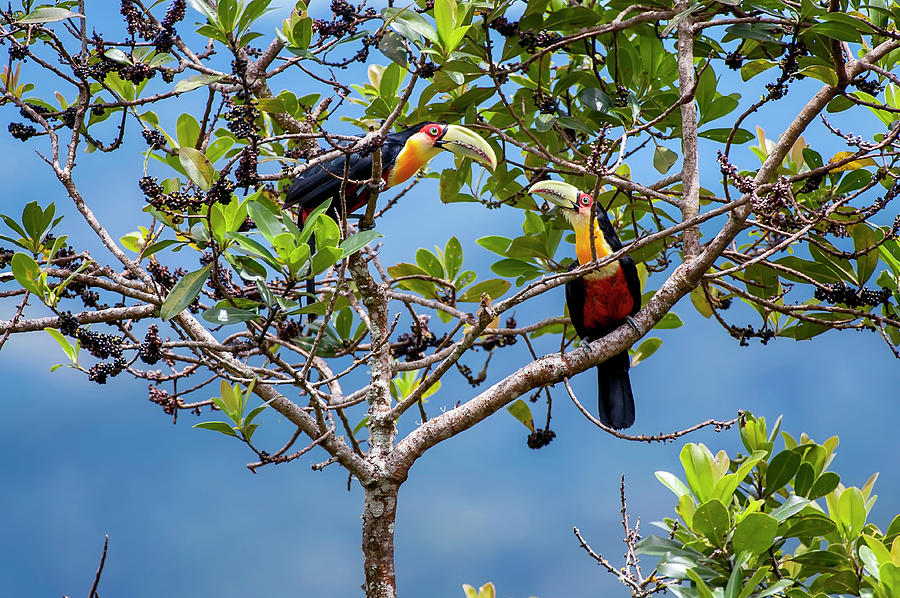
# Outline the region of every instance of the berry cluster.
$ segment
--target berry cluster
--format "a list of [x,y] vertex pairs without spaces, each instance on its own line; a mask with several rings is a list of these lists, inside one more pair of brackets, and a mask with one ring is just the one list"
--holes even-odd
[[19,140],[24,141],[37,134],[37,130],[32,125],[26,125],[23,123],[11,122],[8,126],[8,130],[12,137]]
[[94,365],[88,371],[89,380],[104,385],[107,381],[107,377],[114,377],[121,373],[127,366],[127,362],[123,357],[118,357],[112,363],[101,362]]
[[419,77],[427,79],[431,79],[439,69],[440,67],[436,65],[432,62],[428,61],[422,65],[419,71]]
[[235,177],[237,182],[237,186],[246,188],[255,185],[258,181],[257,167],[258,165],[258,150],[253,147],[245,147],[242,152],[238,167],[235,171]]
[[[170,83],[173,79],[175,74],[170,70],[161,67],[155,68],[145,63],[125,64],[114,61],[105,56],[102,49],[97,49],[87,59],[76,55],[72,60],[72,70],[76,77],[87,80],[91,78],[102,82],[110,72],[116,72],[122,79],[138,84],[147,79],[152,79],[158,70],[162,73],[163,79]],[[98,43],[103,44],[102,38]]]
[[165,147],[167,143],[165,136],[159,131],[151,129],[143,129],[142,134],[145,141],[151,149],[159,149]]
[[544,31],[537,33],[530,31],[520,31],[518,36],[520,45],[529,53],[533,53],[539,48],[543,48],[549,46],[559,40],[562,37],[557,33]]
[[[31,111],[38,114],[46,119],[46,116],[52,113],[51,110],[41,105],[28,103],[28,106]],[[38,122],[33,116],[32,118],[31,112],[22,107],[19,112],[22,117],[32,122]]]
[[805,181],[803,186],[799,189],[798,193],[802,194],[809,193],[813,192],[819,188],[823,180],[823,175],[815,175],[810,177]]
[[435,347],[439,345],[444,338],[439,339],[430,330],[428,326],[429,317],[425,315],[419,315],[419,326],[411,325],[412,333],[405,333],[398,335],[397,342],[391,345],[391,351],[392,355],[398,358],[405,357],[406,361],[414,361],[424,357],[424,352],[430,347]]
[[855,79],[850,83],[853,85],[859,90],[869,94],[876,97],[884,87],[880,84],[877,79]]
[[541,114],[555,114],[557,111],[557,103],[553,98],[539,91],[535,93],[534,98],[535,104]]
[[230,181],[227,177],[223,175],[216,180],[206,194],[206,202],[211,205],[217,202],[226,205],[230,203],[233,198],[232,194],[235,188],[235,184]]
[[155,282],[165,289],[171,289],[176,284],[178,280],[184,273],[181,268],[176,269],[175,274],[170,274],[168,267],[161,265],[156,259],[151,259],[148,264],[147,269]]
[[142,15],[138,7],[129,0],[121,0],[120,12],[124,19],[128,33],[132,36],[138,35],[142,38],[149,41],[154,38],[157,32],[157,27]]
[[185,0],[174,0],[168,9],[164,18],[161,23],[161,28],[154,39],[153,43],[157,51],[161,53],[170,51],[174,44],[174,38],[177,36],[174,25],[184,18],[186,11],[186,4]]
[[[332,0],[331,5],[331,10],[335,17],[332,21],[327,21],[323,19],[314,19],[313,24],[313,30],[319,33],[320,37],[323,39],[330,37],[338,38],[355,34],[362,16],[359,9],[353,7],[350,3],[345,0]],[[372,17],[376,15],[374,9],[370,8],[365,11],[364,16]]]
[[60,333],[66,336],[75,337],[78,331],[79,322],[75,316],[69,311],[61,312],[60,311],[57,323],[57,327]]
[[149,401],[162,407],[165,414],[175,416],[179,407],[179,402],[177,398],[170,395],[165,391],[154,385],[149,385]]
[[[517,340],[516,336],[512,335],[488,335],[480,346],[486,351],[490,351],[498,347],[510,346],[516,344]],[[508,329],[516,328],[517,324],[515,316],[511,316],[506,319],[505,326]]]
[[720,164],[720,170],[724,176],[731,180],[741,193],[749,193],[753,191],[755,187],[752,181],[742,176],[735,165],[729,162],[722,152],[718,152],[717,160]]
[[147,64],[138,62],[132,65],[127,64],[123,65],[119,65],[117,71],[120,77],[137,85],[146,80],[152,79],[156,73],[154,68]]
[[724,60],[724,64],[730,69],[734,70],[738,70],[741,68],[744,56],[737,50],[727,54]]
[[4,248],[0,248],[0,269],[6,268],[9,264],[11,259],[14,254],[14,252]]
[[787,94],[788,86],[792,81],[801,79],[805,77],[799,71],[800,66],[798,58],[810,54],[807,46],[801,41],[794,37],[787,47],[787,52],[779,63],[781,69],[781,73],[779,77],[774,83],[770,83],[765,86],[768,92],[765,100],[777,100],[782,98]]
[[258,139],[258,128],[254,121],[260,116],[260,112],[256,107],[255,102],[251,101],[244,104],[232,104],[228,111],[222,116],[227,122],[227,128],[239,138]]
[[504,17],[501,16],[490,22],[489,27],[505,37],[517,36],[519,33],[519,23],[516,21],[510,21]]
[[12,60],[24,60],[28,54],[28,50],[27,46],[19,44],[13,41],[10,46],[9,55]]
[[761,197],[757,195],[753,195],[753,207],[754,211],[759,217],[762,223],[777,226],[783,226],[790,225],[791,218],[781,212],[789,205],[791,186],[787,178],[781,176],[773,185],[770,191]]
[[852,308],[868,306],[876,306],[882,304],[887,304],[892,294],[890,289],[884,288],[878,291],[872,290],[867,287],[863,287],[857,290],[842,282],[829,284],[816,289],[814,297],[818,300],[833,304],[843,304]]
[[555,432],[549,429],[542,429],[538,428],[527,437],[527,446],[532,449],[539,449],[549,444],[556,436]]
[[149,326],[144,341],[139,347],[138,354],[141,360],[148,365],[156,364],[162,357],[162,342],[158,335],[158,327],[154,324]]
[[75,336],[81,343],[82,347],[87,350],[90,354],[99,359],[108,359],[109,357],[120,358],[122,355],[122,338],[111,334],[96,332],[81,328],[76,329]]
[[765,345],[776,336],[775,332],[767,328],[756,331],[752,325],[745,326],[747,327],[729,326],[729,332],[731,336],[739,340],[739,345],[743,347],[749,346],[749,338],[759,338],[762,345]]
[[294,320],[288,319],[276,324],[278,333],[277,335],[279,339],[288,341],[299,336],[302,330],[302,325]]
[[617,85],[616,91],[613,100],[613,104],[617,107],[624,107],[628,105],[628,101],[629,93],[628,88],[622,85]]

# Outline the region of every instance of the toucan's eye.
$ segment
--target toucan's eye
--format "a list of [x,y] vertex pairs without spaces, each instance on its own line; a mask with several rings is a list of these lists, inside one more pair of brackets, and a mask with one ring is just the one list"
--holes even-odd
[[437,127],[431,127],[429,130],[429,135],[436,137],[440,132],[439,128]]
[[581,204],[585,206],[589,206],[592,202],[592,198],[588,195],[584,193],[581,197]]

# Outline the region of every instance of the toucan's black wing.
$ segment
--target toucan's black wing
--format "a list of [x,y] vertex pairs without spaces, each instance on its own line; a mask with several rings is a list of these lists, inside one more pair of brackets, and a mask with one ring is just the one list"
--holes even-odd
[[[579,338],[584,339],[588,338],[588,332],[585,327],[584,322],[585,288],[583,277],[567,282],[565,287],[566,297],[566,302],[572,323]],[[577,260],[569,268],[570,271],[578,266]]]
[[[640,283],[635,262],[631,256],[625,256],[619,259],[620,266],[623,270],[625,276],[629,291],[633,299],[633,305],[630,315],[636,314],[641,309],[641,296]],[[595,216],[599,227],[607,243],[613,252],[620,250],[623,246],[612,224],[608,218],[604,210],[595,204]]]
[[[346,156],[340,156],[334,160],[312,168],[301,174],[290,186],[285,197],[285,207],[298,206],[307,211],[329,200],[338,196],[343,178]],[[353,154],[349,157],[348,178],[354,180],[363,180],[371,177],[372,167],[372,159],[371,155],[363,157],[358,154]],[[348,203],[353,205],[355,197],[355,193],[348,193]]]
[[626,255],[619,260],[620,264],[625,276],[628,288],[633,299],[633,305],[629,315],[635,315],[641,308],[641,292],[640,283],[635,263],[633,259],[630,255]]

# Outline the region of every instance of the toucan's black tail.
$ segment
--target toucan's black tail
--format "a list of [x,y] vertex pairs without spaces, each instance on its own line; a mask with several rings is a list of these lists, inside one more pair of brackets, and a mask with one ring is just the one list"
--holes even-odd
[[599,419],[606,425],[616,429],[624,429],[633,425],[635,418],[635,406],[628,372],[630,365],[630,358],[627,350],[597,365],[598,384]]

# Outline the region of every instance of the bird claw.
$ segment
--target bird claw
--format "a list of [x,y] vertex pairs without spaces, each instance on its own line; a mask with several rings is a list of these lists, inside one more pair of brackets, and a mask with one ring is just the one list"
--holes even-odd
[[636,322],[630,315],[628,317],[627,315],[625,320],[628,325],[636,332],[641,335],[641,331]]

